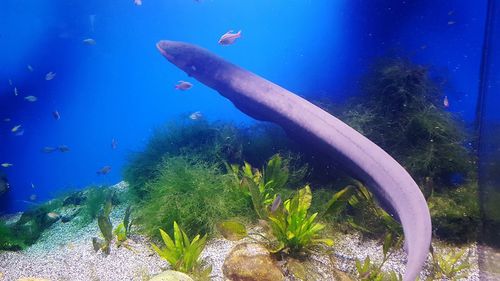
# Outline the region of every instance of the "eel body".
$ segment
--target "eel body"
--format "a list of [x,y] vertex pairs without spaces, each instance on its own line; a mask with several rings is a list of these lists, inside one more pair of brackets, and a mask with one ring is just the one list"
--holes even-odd
[[200,82],[215,90],[228,99],[239,109],[246,114],[256,119],[276,123],[301,142],[313,146],[321,152],[328,154],[355,176],[363,180],[381,203],[389,207],[397,216],[403,227],[408,255],[404,281],[413,281],[417,278],[428,256],[431,238],[431,221],[428,206],[418,186],[405,169],[386,152],[368,139],[335,117],[304,99],[293,93],[255,74],[233,64],[203,48],[188,43],[172,41],[161,41],[157,43],[157,48],[166,59]]

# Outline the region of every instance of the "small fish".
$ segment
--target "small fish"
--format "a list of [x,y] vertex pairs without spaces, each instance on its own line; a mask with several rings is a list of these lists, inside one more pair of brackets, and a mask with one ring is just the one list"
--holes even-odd
[[31,96],[28,96],[24,97],[24,99],[30,102],[34,102],[37,101],[38,98],[35,96],[29,95]]
[[54,111],[53,110],[52,115],[55,120],[59,120],[61,116],[60,117],[60,113],[56,110],[57,111]]
[[29,200],[34,201],[37,199],[37,195],[35,194],[33,194],[29,196]]
[[31,72],[35,71],[34,70],[32,66],[28,64],[27,67],[27,69]]
[[274,200],[270,208],[270,212],[273,213],[276,211],[281,204],[282,200],[281,201],[281,197],[279,193],[278,195]]
[[14,127],[11,129],[11,132],[15,133],[19,131],[21,129],[22,125],[18,125]]
[[134,0],[134,4],[137,6],[141,6],[142,4],[142,0]]
[[47,153],[51,153],[56,151],[57,150],[59,149],[54,147],[47,147],[49,146],[42,148],[42,152]]
[[52,72],[48,72],[45,76],[45,80],[49,81],[55,78],[56,74],[57,73],[55,73],[51,71]]
[[426,50],[427,46],[428,45],[424,44],[420,46],[420,49],[424,50],[425,48]]
[[450,104],[449,103],[448,97],[446,95],[443,100],[443,104],[445,108],[448,108]]
[[18,94],[18,90],[17,87],[14,87],[14,95],[17,96],[18,96],[19,92]]
[[448,21],[448,25],[453,25],[457,22],[454,21]]
[[450,16],[453,14],[454,14],[455,10],[451,10],[447,13],[449,17]]
[[31,182],[31,186],[34,190],[35,186],[33,183],[32,184]]
[[230,45],[234,43],[236,39],[241,37],[241,30],[236,33],[233,33],[233,30],[231,30],[222,35],[218,42],[221,45]]
[[189,82],[184,81],[180,80],[176,86],[175,84],[175,89],[179,90],[184,91],[191,89],[193,85]]
[[5,168],[7,168],[13,166],[13,164],[9,163],[2,163],[1,166]]
[[9,118],[4,118],[3,121],[5,122],[9,122],[12,120]]
[[199,120],[203,118],[203,116],[201,112],[199,111],[197,111],[189,115],[189,118],[192,120]]
[[12,86],[13,86],[13,83],[11,79],[8,79],[9,85]]
[[116,149],[117,148],[117,144],[118,144],[115,138],[113,138],[111,142],[111,147],[112,149]]
[[54,212],[49,212],[48,214],[47,212],[47,217],[49,217],[49,218],[54,220],[59,218],[60,216],[58,213]]
[[64,145],[60,145],[60,147],[59,145],[57,149],[59,150],[59,151],[64,153],[70,151],[70,148],[68,146]]
[[96,43],[96,41],[95,40],[91,38],[86,38],[88,39],[84,39],[82,42],[85,44],[90,46],[91,45],[95,45]]
[[105,166],[103,167],[96,172],[96,173],[100,175],[104,175],[108,174],[111,170],[111,166]]

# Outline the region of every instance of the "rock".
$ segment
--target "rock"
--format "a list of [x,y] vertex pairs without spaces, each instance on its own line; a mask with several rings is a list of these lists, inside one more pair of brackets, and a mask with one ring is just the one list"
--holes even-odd
[[84,194],[84,192],[76,192],[65,198],[63,202],[63,206],[74,205],[81,205],[85,202],[87,198]]
[[150,279],[148,280],[153,281],[194,281],[193,279],[186,274],[181,272],[170,270],[169,270],[154,276]]
[[282,272],[271,257],[269,251],[262,245],[254,243],[243,243],[236,246],[230,253],[224,262],[223,269],[224,276],[231,281],[277,281],[284,280],[284,276]]

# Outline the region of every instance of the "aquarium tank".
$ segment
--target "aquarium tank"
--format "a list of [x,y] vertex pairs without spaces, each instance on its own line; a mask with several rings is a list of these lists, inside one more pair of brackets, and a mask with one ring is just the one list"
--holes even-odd
[[361,280],[365,281],[500,280],[500,37],[500,1],[416,0],[129,0],[116,1],[2,0],[0,11],[0,280],[78,280],[284,281]]

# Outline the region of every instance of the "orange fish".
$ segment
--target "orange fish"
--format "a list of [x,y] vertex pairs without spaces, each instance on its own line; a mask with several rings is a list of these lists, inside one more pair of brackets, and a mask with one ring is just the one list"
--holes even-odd
[[230,45],[234,43],[236,39],[241,37],[241,30],[236,33],[233,33],[233,30],[231,30],[222,35],[218,42],[221,45]]
[[449,101],[446,95],[443,100],[443,104],[445,108],[448,108],[450,104],[449,105]]
[[189,82],[184,81],[180,80],[176,86],[175,84],[175,89],[185,91],[191,89],[193,85]]

